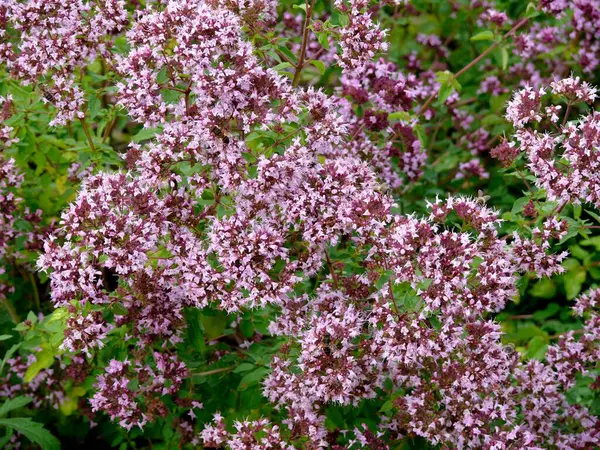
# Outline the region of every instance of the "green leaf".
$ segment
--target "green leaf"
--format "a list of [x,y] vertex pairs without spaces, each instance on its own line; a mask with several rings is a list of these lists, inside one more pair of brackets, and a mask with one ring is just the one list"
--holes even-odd
[[443,104],[449,97],[454,91],[454,87],[445,84],[440,86],[439,95],[438,93],[439,102]]
[[318,41],[319,43],[324,49],[329,50],[329,36],[327,32],[319,32],[317,35]]
[[515,214],[521,212],[526,204],[529,202],[529,198],[530,197],[526,196],[518,199],[514,202],[512,209],[512,213]]
[[293,67],[293,65],[289,62],[285,61],[273,67],[273,69],[279,71],[283,70],[287,68]]
[[205,313],[201,314],[201,321],[207,340],[212,340],[220,336],[224,333],[227,323],[227,316],[220,312],[214,312],[213,315],[209,315],[209,311]]
[[485,30],[485,31],[480,32],[475,35],[471,37],[471,41],[490,41],[494,40],[494,36],[495,37],[493,32],[489,30]]
[[13,433],[12,430],[13,429],[7,428],[7,432],[5,436],[4,437],[0,439],[0,448],[4,448],[7,446],[11,439]]
[[191,309],[186,313],[187,331],[188,339],[192,346],[201,353],[204,354],[206,350],[206,347],[204,339],[204,332],[201,324],[200,317],[200,312],[196,309]]
[[90,118],[94,119],[98,114],[101,109],[101,103],[99,98],[95,95],[91,95],[88,99],[88,110]]
[[344,28],[348,27],[348,26],[350,22],[349,16],[345,14],[339,14],[338,17],[338,22],[340,26],[340,27]]
[[69,314],[67,308],[63,307],[64,308],[58,308],[53,311],[48,320],[49,323],[57,321],[61,321],[66,318]]
[[28,320],[33,323],[37,323],[38,319],[37,315],[32,311],[29,311],[28,315],[27,316],[27,320]]
[[306,3],[301,3],[303,4],[295,4],[291,7],[294,9],[301,9],[306,15],[306,10],[307,8]]
[[47,430],[43,428],[42,424],[35,422],[28,418],[11,418],[9,419],[0,419],[0,424],[15,430],[23,435],[32,442],[40,445],[43,450],[60,450],[60,442]]
[[2,341],[7,340],[12,338],[13,336],[9,334],[2,334],[4,335],[0,335],[0,341]]
[[592,217],[598,222],[600,223],[600,215],[597,214],[592,211],[588,210],[586,210],[586,214],[587,213]]
[[247,363],[243,363],[239,365],[233,370],[233,373],[237,373],[246,372],[248,371],[256,368],[256,366],[255,364]]
[[570,300],[574,299],[580,292],[586,279],[587,273],[585,269],[577,260],[570,259],[577,262],[563,277],[566,295],[567,299]]
[[382,406],[379,411],[379,413],[384,413],[392,411],[394,407],[394,401],[392,400],[387,400]]
[[501,62],[502,70],[504,71],[507,69],[508,65],[509,55],[508,50],[504,47],[502,47],[501,50]]
[[326,68],[325,64],[321,61],[317,60],[310,60],[309,63],[310,63],[318,69],[321,75],[323,75],[325,72]]
[[403,111],[398,111],[392,113],[388,115],[388,119],[393,121],[394,120],[410,121],[412,119],[410,113]]
[[40,372],[41,370],[49,368],[53,364],[55,357],[55,353],[51,350],[43,350],[36,355],[36,361],[28,367],[24,377],[24,381],[28,383],[32,381]]
[[0,408],[0,416],[5,416],[8,412],[24,407],[32,401],[32,398],[27,397],[23,396],[20,396],[13,399],[7,400]]
[[547,339],[548,334],[539,327],[530,322],[523,325],[519,325],[515,331],[511,333],[506,335],[506,341],[514,343],[519,343],[528,342],[536,336],[542,337]]
[[556,287],[553,281],[549,278],[542,278],[534,284],[530,291],[530,294],[535,297],[548,299],[553,298],[556,294]]
[[461,88],[461,86],[452,72],[445,70],[447,71],[441,71],[436,73],[436,79],[440,84],[440,89],[438,95],[438,97],[440,104],[443,104],[454,91],[454,90],[459,91]]
[[546,351],[548,347],[548,343],[547,339],[541,336],[534,336],[529,343],[526,354],[527,358],[532,359],[536,359],[541,360],[544,358]]
[[294,63],[296,63],[297,59],[296,55],[288,48],[284,45],[281,45],[277,47],[279,51],[285,55]]
[[336,428],[341,429],[345,428],[346,424],[343,413],[341,408],[336,406],[329,406],[326,411],[327,420],[330,421],[333,427],[332,428]]
[[121,316],[126,316],[129,312],[121,303],[117,302],[115,302],[111,307],[112,312],[116,315]]
[[578,234],[578,233],[581,229],[581,225],[576,221],[573,219],[569,217],[565,218],[565,219],[568,224],[568,229],[566,235],[561,238],[560,242],[561,244],[565,242]]
[[244,319],[239,323],[240,330],[244,336],[244,337],[248,338],[252,337],[255,331],[255,328],[253,323],[252,320]]
[[78,403],[79,405],[78,398],[76,397],[72,397],[68,396],[60,403],[59,408],[62,413],[66,416],[69,416],[75,412],[78,408]]
[[533,318],[537,321],[541,322],[557,314],[560,310],[560,306],[556,303],[551,303],[543,310],[537,311],[533,314]]
[[450,84],[450,80],[454,77],[453,73],[447,70],[443,71],[440,71],[436,72],[436,80],[441,84]]
[[156,77],[156,82],[159,84],[163,84],[167,82],[168,78],[168,70],[166,66],[164,66],[159,72]]
[[530,2],[527,6],[526,11],[524,17],[527,18],[533,18],[539,15],[541,12],[537,10],[536,5],[534,2]]
[[1,363],[0,364],[0,374],[1,374],[6,363],[12,356],[20,346],[22,344],[20,343],[13,345],[6,353]]
[[589,252],[588,252],[578,245],[572,245],[568,247],[571,254],[571,255],[580,260],[583,261],[589,256]]
[[242,378],[238,387],[238,391],[244,390],[253,385],[258,384],[259,381],[263,379],[266,374],[270,372],[270,369],[265,367],[260,367],[255,370],[249,373]]
[[163,129],[159,127],[160,128],[145,128],[132,137],[132,140],[137,143],[146,140],[152,139],[155,135],[160,133]]
[[579,242],[580,245],[585,246],[591,246],[595,247],[595,249],[600,251],[600,236],[596,236],[589,238]]

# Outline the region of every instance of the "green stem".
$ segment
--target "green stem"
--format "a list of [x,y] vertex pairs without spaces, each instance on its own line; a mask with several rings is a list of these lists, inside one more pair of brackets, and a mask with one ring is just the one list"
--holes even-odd
[[2,304],[4,305],[8,312],[11,319],[15,325],[19,324],[21,321],[15,309],[12,304],[8,298],[4,298],[3,300],[2,298]]
[[229,371],[234,369],[236,367],[227,367],[225,368],[221,368],[207,371],[203,372],[197,373],[192,372],[193,375],[198,376],[206,376],[220,373]]
[[32,272],[29,272],[28,275],[29,275],[29,279],[33,289],[33,294],[35,302],[38,312],[41,311],[41,306],[39,292],[37,285],[37,283]]
[[79,119],[81,123],[85,134],[89,145],[92,151],[96,153],[96,149],[92,140],[92,139],[87,122],[86,121],[84,116],[83,118],[79,118]]

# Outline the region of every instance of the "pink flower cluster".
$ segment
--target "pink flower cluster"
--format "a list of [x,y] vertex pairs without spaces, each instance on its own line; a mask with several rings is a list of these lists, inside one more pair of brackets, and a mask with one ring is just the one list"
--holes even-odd
[[224,445],[232,450],[253,450],[272,449],[293,450],[295,447],[287,443],[281,438],[278,426],[271,424],[267,419],[262,419],[255,421],[250,421],[236,422],[234,425],[236,432],[231,434],[226,428],[222,414],[216,414],[214,418],[214,423],[205,427],[201,434],[202,441],[205,448],[222,448]]
[[[54,305],[107,305],[115,308],[115,326],[128,328],[127,341],[137,352],[130,365],[116,360],[99,379],[99,392],[92,402],[95,410],[105,412],[128,427],[144,424],[163,409],[148,413],[125,382],[145,366],[152,344],[162,344],[166,349],[181,341],[184,308],[213,304],[229,312],[270,304],[281,305],[292,295],[295,284],[319,272],[326,247],[364,228],[391,207],[391,199],[380,193],[376,176],[360,158],[348,155],[352,120],[339,102],[316,90],[294,90],[286,78],[258,63],[251,46],[240,34],[240,18],[229,10],[202,2],[171,1],[159,8],[141,11],[127,36],[132,48],[128,55],[116,58],[125,80],[119,87],[118,100],[138,122],[164,128],[151,143],[131,146],[126,156],[130,173],[101,173],[84,178],[77,198],[62,214],[59,231],[45,242],[45,252],[37,262],[40,269],[49,271]],[[285,153],[259,157],[252,175],[248,173],[244,136],[293,119],[303,124],[286,144]],[[71,317],[63,348],[92,355],[102,344],[109,330],[102,315],[94,313]],[[403,138],[409,140],[409,152],[421,152],[417,138],[406,129]],[[213,202],[200,208],[197,201],[208,196]],[[182,170],[186,165],[198,169],[194,175]],[[163,96],[165,89],[176,96]],[[114,384],[122,391],[109,391]]]
[[[27,207],[23,207],[23,201],[19,194],[19,190],[23,181],[23,175],[17,167],[14,159],[5,159],[0,156],[0,300],[4,300],[7,294],[14,292],[13,281],[6,270],[6,264],[9,260],[18,261],[26,266],[28,265],[24,258],[24,250],[37,248],[41,245],[42,231],[40,224],[41,220],[41,209],[32,214]],[[18,221],[24,221],[29,223],[30,229],[26,229],[22,226],[16,226]],[[22,246],[16,246],[18,240],[22,240]],[[8,143],[14,140],[7,139]]]
[[401,121],[391,124],[389,120],[389,114],[399,110],[410,111],[416,98],[423,97],[423,92],[428,92],[424,82],[411,74],[407,76],[398,71],[396,65],[380,60],[366,64],[359,70],[346,70],[341,79],[341,95],[347,96],[353,104],[360,105],[365,111],[361,118],[356,115],[350,105],[343,104],[343,113],[351,128],[351,140],[348,146],[351,153],[367,161],[387,185],[396,189],[407,181],[414,181],[421,177],[426,158],[426,154],[413,129],[414,123]]
[[19,205],[21,200],[15,193],[20,186],[23,180],[23,176],[15,165],[15,161],[11,159],[9,160],[0,159],[0,211],[3,211],[0,215],[0,258],[4,258],[8,250],[8,246],[10,241],[14,240],[18,232],[15,226]]
[[61,349],[65,349],[75,353],[82,352],[91,357],[90,349],[97,347],[101,349],[104,345],[103,341],[111,327],[105,323],[101,311],[93,311],[85,316],[81,315],[70,317],[67,321],[64,339],[60,347]]
[[[171,0],[160,10],[146,9],[126,34],[132,49],[127,56],[117,57],[119,71],[123,76],[123,81],[118,84],[120,104],[126,108],[131,117],[147,126],[154,126],[165,123],[174,117],[181,121],[181,126],[210,129],[215,128],[222,129],[232,120],[237,121],[239,128],[248,133],[253,125],[285,121],[297,113],[297,106],[291,88],[277,72],[262,67],[253,53],[252,45],[242,38],[240,18],[226,9],[212,7],[203,1],[186,2]],[[161,90],[168,90],[176,94],[176,100],[168,102],[161,94]],[[276,98],[281,105],[275,109],[270,108]]]
[[57,109],[56,117],[52,120],[51,125],[62,125],[74,119],[84,117],[83,108],[85,101],[83,92],[76,82],[78,71],[90,63],[99,55],[110,61],[111,34],[120,32],[128,22],[123,0],[103,0],[98,2],[70,1],[66,3],[59,0],[29,0],[22,2],[15,0],[7,0],[0,5],[0,21],[3,25],[0,34],[0,63],[5,64],[14,77],[26,84],[41,84],[45,100],[53,104]]
[[[600,303],[600,289],[593,289],[576,299],[573,309],[576,315],[586,319],[582,335],[577,340],[573,332],[562,335],[558,344],[549,349],[547,359],[558,369],[557,374],[561,383],[566,386],[574,386],[577,374],[582,374],[588,376],[593,376],[592,371],[600,357],[600,337],[599,328],[600,315],[598,310]],[[596,377],[593,387],[597,389],[600,380]]]
[[521,37],[522,47],[527,47],[526,53],[530,56],[534,53],[546,52],[565,39],[572,41],[577,40],[577,51],[576,58],[583,69],[587,73],[593,73],[600,63],[600,42],[598,38],[600,27],[600,5],[594,0],[540,0],[541,10],[562,19],[568,16],[568,20],[564,20],[556,26],[552,26],[536,30],[530,35]]
[[18,142],[18,138],[11,136],[12,130],[13,132],[13,127],[5,124],[4,122],[12,116],[14,107],[13,102],[12,96],[8,95],[5,99],[5,97],[0,96],[0,105],[1,109],[0,116],[0,122],[2,122],[2,127],[0,130],[0,143],[6,148],[10,147],[13,144]]
[[[560,384],[550,366],[540,368],[541,373],[532,381],[525,374],[532,368],[521,365],[517,353],[502,345],[500,327],[483,316],[488,312],[499,311],[515,294],[516,273],[532,270],[543,276],[564,270],[553,261],[565,257],[545,254],[545,248],[517,238],[509,245],[497,235],[498,215],[475,199],[451,198],[431,204],[431,216],[427,219],[370,215],[369,223],[361,228],[357,241],[365,245],[365,275],[346,277],[333,265],[329,284],[321,285],[314,297],[291,298],[284,305],[280,317],[271,326],[271,332],[290,336],[298,347],[298,357],[281,355],[272,362],[273,371],[265,382],[265,393],[271,401],[288,410],[287,425],[292,433],[309,436],[312,448],[326,447],[327,433],[324,423],[324,408],[329,404],[356,405],[363,399],[375,398],[390,378],[395,389],[406,392],[394,401],[394,414],[379,425],[383,433],[398,437],[404,432],[421,436],[432,442],[464,448],[544,448],[547,442],[567,442],[579,449],[596,439],[595,420],[585,411],[570,407],[562,416],[558,411],[566,404],[563,390],[549,396],[539,386],[548,384],[559,390]],[[574,417],[585,430],[556,435],[549,431],[552,423],[562,423],[565,417]],[[535,403],[548,414],[543,420],[534,413],[523,421],[518,419],[519,402],[524,405]],[[565,229],[557,221],[546,226],[548,236],[561,237]],[[473,232],[455,231],[448,221],[453,218]],[[390,277],[379,290],[375,287],[382,278]]]
[[[151,369],[150,365],[138,363],[133,366],[129,360],[122,361],[112,360],[106,368],[106,372],[98,378],[97,391],[91,400],[92,411],[105,411],[112,419],[118,419],[120,425],[128,430],[135,426],[142,428],[148,421],[152,421],[155,416],[163,416],[168,412],[161,398],[176,393],[187,374],[186,366],[174,356],[158,353],[154,354],[156,370]],[[134,391],[128,386],[132,380],[136,380],[137,387]]]
[[[597,96],[596,89],[577,78],[570,77],[551,83],[550,88],[554,94],[564,99],[567,107],[563,114],[563,105],[544,106],[543,98],[546,93],[545,88],[537,88],[527,87],[515,93],[507,108],[507,117],[513,124],[516,130],[514,143],[503,143],[494,153],[508,164],[517,156],[514,152],[517,148],[524,152],[530,171],[536,176],[536,185],[546,190],[548,199],[559,201],[563,204],[585,202],[600,207],[600,179],[598,175],[600,166],[597,149],[600,144],[600,113],[593,111],[577,120],[569,120],[572,107],[580,103],[593,103]],[[546,127],[541,129],[531,128],[525,125],[540,125]]]
[[339,44],[341,49],[341,53],[337,58],[338,62],[342,68],[346,69],[359,70],[367,63],[371,61],[377,53],[384,51],[389,47],[385,40],[386,34],[385,30],[380,30],[377,24],[373,22],[371,14],[367,9],[369,2],[364,0],[336,0],[335,5],[337,9],[348,17],[348,25],[340,29],[340,35]]
[[26,373],[31,366],[36,364],[37,360],[35,354],[31,354],[26,357],[19,356],[7,359],[5,371],[0,378],[0,395],[4,398],[11,398],[24,395],[32,399],[32,404],[37,408],[51,407],[57,409],[67,400],[68,394],[63,383],[67,379],[81,384],[89,373],[89,367],[82,358],[75,356],[68,359],[60,357],[60,363],[53,368],[43,369],[32,379],[26,381]]

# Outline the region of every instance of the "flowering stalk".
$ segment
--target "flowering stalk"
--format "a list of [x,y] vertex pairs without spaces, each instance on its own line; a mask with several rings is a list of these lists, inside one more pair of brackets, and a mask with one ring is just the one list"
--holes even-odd
[[292,82],[292,86],[296,87],[299,81],[301,72],[303,67],[306,54],[306,50],[308,41],[309,29],[309,24],[312,13],[313,8],[316,0],[311,0],[309,4],[309,0],[306,0],[305,5],[305,16],[302,28],[302,40],[300,48],[300,53],[297,59],[297,61]]

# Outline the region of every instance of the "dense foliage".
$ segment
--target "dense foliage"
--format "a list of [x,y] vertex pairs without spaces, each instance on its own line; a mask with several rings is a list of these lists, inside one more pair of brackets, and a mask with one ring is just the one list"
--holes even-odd
[[0,448],[12,448],[227,449],[600,449],[600,202],[600,101],[595,86],[600,80],[600,3],[596,0],[446,0],[305,0],[0,0],[0,342]]

